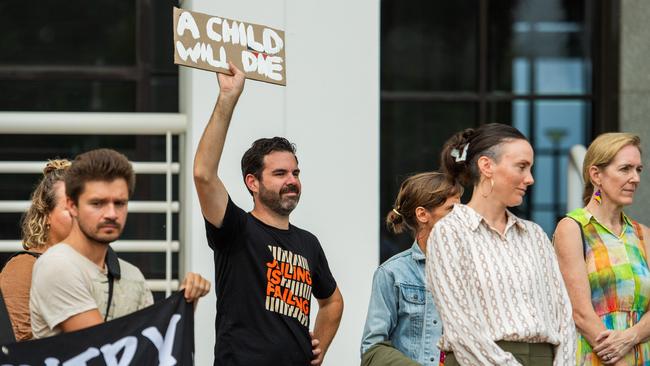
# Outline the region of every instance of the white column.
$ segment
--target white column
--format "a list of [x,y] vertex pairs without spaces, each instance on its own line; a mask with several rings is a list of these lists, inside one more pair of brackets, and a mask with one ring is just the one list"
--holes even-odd
[[[620,90],[619,131],[638,134],[641,138],[645,161],[650,148],[650,125],[647,120],[650,112],[650,65],[647,61],[650,56],[650,46],[647,41],[650,28],[646,18],[650,15],[650,2],[639,0],[628,0],[620,2],[621,9],[620,50]],[[648,204],[650,200],[650,191],[647,187],[650,176],[647,169],[644,169],[634,205],[626,209],[626,213],[635,219],[647,225],[649,224],[650,208]]]
[[[232,121],[220,168],[221,175],[233,199],[244,209],[252,209],[251,199],[243,184],[239,165],[242,153],[259,137],[284,136],[297,144],[303,187],[301,202],[292,216],[293,224],[312,232],[320,239],[332,270],[345,299],[345,310],[339,331],[326,357],[326,365],[345,365],[357,363],[359,359],[359,345],[368,302],[372,274],[378,263],[379,237],[379,2],[367,0],[353,1],[254,1],[222,3],[205,0],[185,0],[182,7],[190,10],[267,25],[285,30],[286,44],[287,88],[248,80]],[[191,176],[192,159],[199,139],[217,96],[216,76],[208,72],[181,68],[180,108],[189,118],[185,145],[183,209],[185,220],[183,240],[184,266],[214,280],[212,254],[206,243],[204,226]],[[203,300],[196,313],[196,365],[211,365],[214,336],[215,297],[212,293],[207,300]],[[312,323],[315,317],[317,306],[313,300]]]

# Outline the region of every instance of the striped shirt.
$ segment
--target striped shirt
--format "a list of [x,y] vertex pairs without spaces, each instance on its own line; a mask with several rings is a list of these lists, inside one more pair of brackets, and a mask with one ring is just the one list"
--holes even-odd
[[482,216],[468,206],[457,204],[452,211],[435,225],[428,240],[426,268],[429,286],[443,321],[443,334],[439,346],[442,350],[452,352],[462,365],[520,365],[513,355],[500,349],[495,342],[500,340],[534,343],[548,342],[555,346],[554,365],[575,365],[576,335],[569,298],[561,276],[553,248],[547,236],[537,224],[519,218],[507,211],[507,224],[503,235],[490,227]]

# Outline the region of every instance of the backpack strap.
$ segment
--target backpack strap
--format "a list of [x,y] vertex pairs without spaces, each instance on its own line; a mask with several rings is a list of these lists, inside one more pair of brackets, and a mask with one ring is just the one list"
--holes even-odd
[[112,304],[112,300],[114,288],[114,283],[115,279],[119,280],[121,277],[121,272],[119,264],[119,259],[113,248],[109,246],[106,254],[105,261],[107,267],[108,289],[108,297],[107,306],[105,314],[104,321],[106,322],[108,318],[110,308]]
[[108,276],[108,287],[109,285],[108,294],[108,298],[106,311],[104,319],[104,322],[106,322],[108,318],[111,305],[112,301],[114,285],[114,278],[109,271]]

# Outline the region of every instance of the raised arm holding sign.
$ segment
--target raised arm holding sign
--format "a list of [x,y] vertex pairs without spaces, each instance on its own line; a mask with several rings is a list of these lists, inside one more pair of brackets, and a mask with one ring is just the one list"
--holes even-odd
[[[244,86],[244,73],[230,62],[229,69],[230,75],[218,74],[220,93],[212,114],[199,143],[194,163],[194,180],[205,221],[208,243],[214,254],[217,303],[215,365],[300,366],[320,364],[338,328],[342,313],[343,301],[318,239],[312,234],[290,224],[289,215],[298,203],[301,191],[300,173],[294,145],[282,137],[264,138],[256,140],[242,158],[242,177],[254,201],[254,209],[247,214],[233,202],[219,176],[219,164],[233,111]],[[312,293],[318,302],[319,306],[312,337],[309,332]]]
[[215,226],[220,227],[222,223],[228,201],[228,194],[225,187],[218,174],[218,169],[228,128],[237,102],[243,90],[245,81],[244,74],[230,63],[231,76],[223,74],[217,74],[220,87],[220,92],[209,122],[205,129],[198,146],[194,162],[194,181],[199,197],[202,212],[205,218]]

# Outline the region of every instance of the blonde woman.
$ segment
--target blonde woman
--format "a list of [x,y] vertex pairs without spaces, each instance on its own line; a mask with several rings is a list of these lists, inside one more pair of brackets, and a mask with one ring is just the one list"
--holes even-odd
[[588,148],[583,164],[583,176],[585,184],[583,198],[585,206],[569,213],[557,226],[554,239],[561,270],[573,305],[573,316],[580,335],[577,344],[577,365],[650,365],[650,317],[647,313],[650,296],[650,272],[647,255],[650,248],[644,238],[648,238],[648,228],[636,222],[623,212],[624,208],[633,203],[636,190],[639,185],[642,166],[639,136],[627,133],[607,133],[596,138]]
[[17,253],[8,261],[0,274],[0,287],[5,301],[16,339],[20,341],[32,339],[29,305],[29,298],[32,274],[32,269],[37,257],[51,246],[65,239],[72,228],[72,219],[66,208],[64,176],[71,163],[66,159],[48,161],[43,172],[43,177],[32,194],[32,204],[23,219],[22,226],[22,244],[25,251]]

